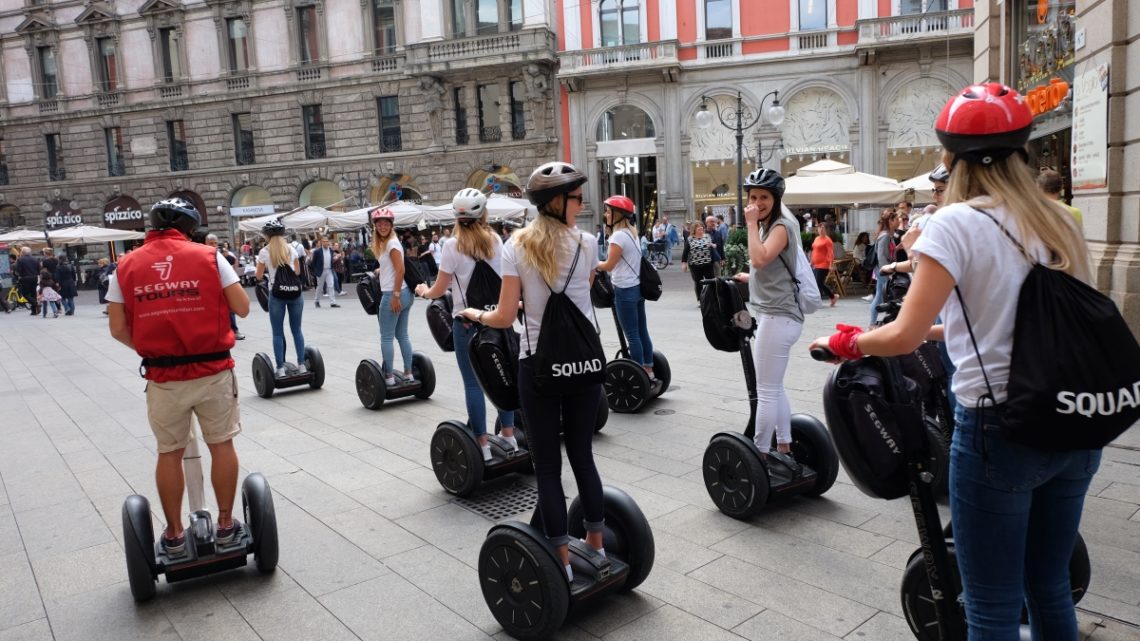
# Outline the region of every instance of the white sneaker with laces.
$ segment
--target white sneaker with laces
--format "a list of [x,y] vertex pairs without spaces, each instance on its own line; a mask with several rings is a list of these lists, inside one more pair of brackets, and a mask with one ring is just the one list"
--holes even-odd
[[484,462],[490,462],[492,458],[490,445],[482,445],[481,449]]
[[515,436],[505,437],[507,436],[502,436],[503,441],[510,445],[511,449],[515,451],[519,449],[516,437]]
[[287,375],[287,371],[285,366],[281,366],[276,369],[276,378],[282,378]]
[[385,377],[385,385],[389,387],[393,387],[396,385],[396,381],[395,376],[390,374]]

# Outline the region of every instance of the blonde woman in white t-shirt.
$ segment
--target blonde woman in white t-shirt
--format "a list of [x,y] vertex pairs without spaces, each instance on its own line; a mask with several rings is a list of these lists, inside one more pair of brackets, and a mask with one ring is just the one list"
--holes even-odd
[[297,359],[297,369],[301,372],[305,371],[304,355],[305,351],[304,337],[302,332],[303,296],[287,300],[275,297],[272,293],[272,284],[275,280],[279,271],[283,269],[290,269],[300,277],[301,272],[300,259],[296,251],[284,238],[285,228],[277,219],[273,219],[263,226],[262,234],[267,237],[267,245],[258,252],[255,280],[260,281],[264,274],[268,272],[270,284],[269,310],[276,371],[277,376],[284,376],[286,372],[286,345],[284,331],[284,320],[287,313]]
[[606,260],[598,263],[597,269],[612,273],[614,292],[614,304],[620,324],[628,342],[630,358],[641,364],[651,380],[655,381],[653,346],[648,330],[645,302],[640,289],[640,277],[641,255],[638,251],[637,231],[634,223],[636,214],[634,202],[626,196],[614,195],[604,201],[603,219],[610,231],[608,256]]
[[413,294],[406,286],[404,280],[404,258],[403,247],[394,230],[394,211],[386,207],[378,207],[371,211],[370,216],[373,226],[371,249],[379,265],[375,273],[382,293],[378,314],[385,384],[390,387],[396,384],[396,373],[394,363],[394,340],[399,342],[403,365],[402,381],[408,383],[414,381],[412,367],[413,351],[407,328],[410,309],[414,300]]
[[[945,206],[927,222],[913,248],[917,270],[896,322],[865,333],[850,325],[812,343],[848,360],[865,355],[890,356],[913,352],[925,339],[946,340],[949,355],[957,369],[952,384],[958,402],[951,451],[950,498],[957,562],[961,573],[969,641],[1018,641],[1021,606],[1027,606],[1034,639],[1076,641],[1077,629],[1068,571],[1087,489],[1100,461],[1100,450],[1041,451],[1008,440],[1002,429],[1019,292],[1032,264],[1005,234],[1012,236],[1040,263],[1086,282],[1091,278],[1087,248],[1076,222],[1037,189],[1023,150],[1034,120],[1021,95],[997,82],[969,87],[946,103],[935,128],[945,150],[943,162],[950,171]],[[931,326],[942,309],[944,326]]]

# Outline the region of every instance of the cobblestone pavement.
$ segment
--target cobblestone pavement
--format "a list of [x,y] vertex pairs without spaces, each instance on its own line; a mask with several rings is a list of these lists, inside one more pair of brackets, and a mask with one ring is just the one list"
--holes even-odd
[[[271,577],[250,568],[178,584],[160,583],[157,599],[140,606],[131,600],[123,558],[120,509],[124,496],[137,491],[158,505],[153,479],[154,441],[148,427],[137,357],[110,337],[93,292],[82,292],[75,317],[46,320],[16,311],[0,321],[0,641],[55,639],[432,640],[507,638],[483,602],[475,570],[478,550],[491,521],[459,505],[442,491],[429,467],[428,443],[437,422],[465,414],[455,360],[436,349],[423,320],[423,300],[413,308],[412,342],[434,360],[439,383],[431,401],[396,401],[375,412],[360,407],[352,377],[361,357],[379,358],[377,323],[348,296],[340,309],[314,308],[309,291],[304,313],[305,339],[323,352],[328,374],[323,390],[280,393],[268,401],[255,396],[249,367],[255,352],[272,352],[267,315],[256,309],[239,324],[248,338],[235,348],[241,385],[243,434],[236,440],[244,471],[264,472],[274,490],[281,540],[280,567]],[[630,492],[651,521],[657,546],[657,565],[643,586],[571,621],[557,637],[569,640],[912,640],[902,616],[898,587],[904,565],[918,541],[906,501],[883,502],[862,495],[841,471],[839,482],[821,499],[797,500],[744,523],[719,514],[705,492],[698,464],[713,432],[743,427],[748,407],[737,354],[714,352],[705,341],[688,277],[672,266],[664,272],[666,296],[649,306],[654,343],[672,361],[673,388],[640,415],[612,415],[594,445],[603,479]],[[1140,430],[1134,429],[1108,450],[1088,495],[1082,528],[1093,562],[1093,583],[1081,606],[1081,637],[1104,641],[1140,638]],[[852,296],[810,318],[786,379],[794,410],[821,416],[821,388],[830,367],[810,360],[804,345],[840,321],[864,322],[867,304]],[[617,345],[612,322],[606,314],[600,320],[608,352]],[[574,495],[573,477],[564,465],[564,487]]]

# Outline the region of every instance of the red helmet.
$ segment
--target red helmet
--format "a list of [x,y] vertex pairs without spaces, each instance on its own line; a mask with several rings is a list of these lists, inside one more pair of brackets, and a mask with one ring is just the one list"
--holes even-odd
[[612,208],[623,212],[630,215],[635,213],[636,207],[633,201],[629,197],[622,195],[613,195],[604,200],[604,204]]
[[390,209],[386,207],[379,207],[374,209],[370,213],[370,219],[373,224],[381,220],[388,220],[394,224],[395,216],[394,212]]
[[935,124],[936,133],[944,148],[952,154],[969,162],[987,165],[1007,157],[1016,151],[1024,151],[1033,123],[1033,117],[1023,97],[1013,89],[1000,83],[986,83],[967,87],[949,100],[943,108]]

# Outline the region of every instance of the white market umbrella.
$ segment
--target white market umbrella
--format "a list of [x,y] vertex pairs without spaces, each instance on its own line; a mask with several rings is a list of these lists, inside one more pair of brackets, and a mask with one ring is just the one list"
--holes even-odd
[[330,222],[335,213],[318,206],[311,205],[297,211],[282,216],[280,220],[287,229],[295,231],[312,231],[322,228],[331,228]]
[[787,178],[783,202],[796,206],[820,206],[853,203],[888,203],[903,200],[905,189],[899,182],[893,179],[855,171],[853,166],[826,159],[802,167],[794,176]]
[[929,179],[929,174],[925,173],[906,180],[901,183],[904,188],[914,192],[914,201],[919,202],[933,202],[933,184]]
[[238,221],[238,229],[243,232],[260,233],[265,224],[271,220],[282,218],[280,214],[270,214],[256,217],[244,218]]
[[[395,213],[395,227],[399,228],[414,227],[425,219],[424,212],[426,208],[411,202],[399,201],[382,204]],[[370,206],[341,214],[337,214],[333,217],[337,220],[338,224],[345,225],[344,229],[354,229],[367,226],[369,222],[369,212],[381,205],[371,205]]]
[[[486,206],[489,223],[515,222],[520,226],[537,215],[537,210],[529,201],[498,194],[492,194],[488,196]],[[425,220],[429,225],[444,226],[455,223],[454,213],[451,204],[432,206],[424,210]]]
[[0,235],[0,243],[14,243],[33,242],[46,243],[46,239],[44,231],[40,230],[22,229],[15,229]]
[[123,230],[87,225],[79,225],[71,227],[50,231],[49,236],[53,242],[66,245],[71,244],[98,244],[116,241],[133,240],[140,240],[145,238],[145,232]]

